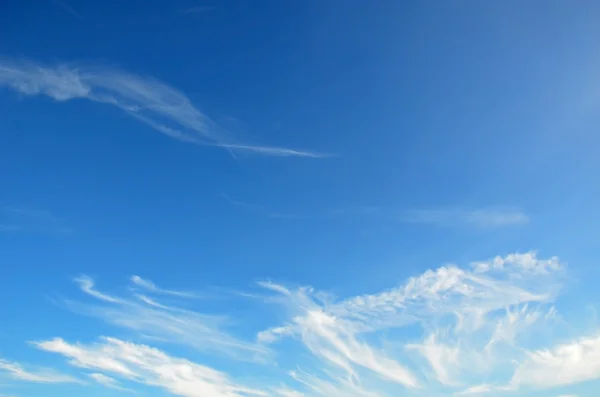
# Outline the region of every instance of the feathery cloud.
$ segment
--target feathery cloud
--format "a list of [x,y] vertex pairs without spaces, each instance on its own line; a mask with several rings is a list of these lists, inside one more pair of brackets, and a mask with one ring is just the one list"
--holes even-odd
[[[269,353],[268,349],[258,343],[246,342],[232,336],[225,330],[226,316],[206,314],[162,303],[150,297],[138,294],[131,297],[117,297],[98,291],[92,278],[82,275],[75,280],[83,292],[95,298],[99,302],[95,304],[76,302],[66,302],[73,311],[99,318],[114,325],[137,331],[147,337],[157,338],[166,342],[182,344],[203,351],[224,354],[246,360],[255,361],[260,361]],[[130,279],[135,285],[145,287],[150,293],[174,296],[181,298],[191,297],[191,293],[185,294],[175,291],[161,289],[153,283],[138,276],[134,276]]]
[[544,349],[528,352],[526,358],[517,368],[510,382],[511,386],[517,387],[526,386],[540,388],[547,388],[571,384],[600,378],[600,336],[582,338],[568,343],[558,345],[550,349]]
[[492,385],[486,384],[481,384],[483,385],[478,385],[470,387],[464,390],[454,393],[454,395],[459,396],[464,396],[481,395],[486,394],[491,392],[495,389]]
[[129,115],[170,137],[182,141],[200,145],[220,147],[233,152],[242,152],[283,157],[300,157],[319,158],[328,156],[321,153],[271,146],[246,144],[236,141],[193,105],[189,98],[181,92],[158,80],[104,67],[72,66],[65,64],[54,66],[48,66],[26,61],[20,61],[0,58],[0,86],[5,86],[27,96],[44,95],[60,102],[76,99],[86,99],[96,102],[116,106]]
[[117,380],[101,373],[92,373],[87,375],[97,383],[109,388],[116,390],[130,392],[134,392],[133,390],[122,387]]
[[223,199],[233,206],[238,207],[253,213],[264,216],[268,218],[279,219],[303,219],[307,217],[299,215],[272,211],[263,207],[259,205],[245,202],[233,199],[229,195],[222,193],[221,195]]
[[59,0],[54,0],[53,2],[56,6],[61,8],[68,13],[73,16],[81,20],[84,20],[84,17],[72,7],[70,5],[63,1]]
[[[117,296],[99,291],[90,277],[77,278],[81,290],[94,299],[95,303],[67,303],[74,310],[138,332],[138,336],[163,343],[178,343],[237,361],[234,372],[228,374],[184,358],[177,358],[155,348],[114,338],[103,338],[95,344],[70,343],[59,338],[34,343],[39,349],[64,355],[74,367],[95,371],[88,377],[108,387],[123,388],[123,380],[160,388],[174,395],[186,397],[241,397],[258,396],[301,397],[388,397],[401,392],[473,396],[501,392],[505,393],[558,387],[600,378],[600,339],[596,337],[581,338],[565,344],[532,350],[523,344],[534,336],[540,346],[546,341],[540,332],[563,325],[554,304],[567,268],[557,257],[540,258],[535,251],[500,256],[462,266],[448,265],[426,271],[388,290],[340,299],[311,287],[290,287],[270,281],[259,282],[267,302],[280,304],[285,314],[282,322],[273,324],[256,333],[257,342],[248,342],[232,336],[224,327],[225,317],[200,313],[172,304],[188,297],[176,290],[166,290],[138,276],[131,277],[132,284],[150,295]],[[239,370],[257,356],[274,377],[264,376],[249,386],[248,381],[259,379]],[[154,294],[171,301],[155,301]],[[244,373],[245,382],[240,382],[239,373]]]
[[195,6],[182,10],[181,11],[182,14],[197,14],[202,13],[216,9],[216,6],[200,5],[199,6]]
[[160,388],[174,395],[185,397],[234,397],[267,396],[266,392],[243,386],[233,381],[225,374],[208,367],[184,359],[173,357],[160,350],[144,345],[135,344],[112,338],[102,338],[98,343],[89,345],[77,344],[71,344],[59,338],[34,343],[39,349],[49,352],[60,354],[69,359],[71,364],[77,367],[108,372],[123,379],[151,386]]
[[12,379],[26,382],[39,383],[82,383],[79,380],[68,375],[63,374],[47,369],[42,369],[34,371],[26,369],[20,364],[2,359],[0,359],[0,374],[5,373]]
[[[499,259],[508,266],[498,266],[493,270],[483,269],[480,262],[464,269],[454,266],[447,266],[434,270],[429,270],[398,287],[378,294],[358,296],[340,301],[309,287],[293,289],[270,282],[259,285],[278,294],[279,299],[290,311],[291,319],[282,325],[269,328],[257,334],[257,338],[265,343],[276,343],[280,338],[293,337],[300,341],[317,360],[329,370],[325,376],[330,384],[345,379],[352,379],[359,385],[366,369],[386,380],[412,388],[423,386],[423,380],[408,363],[412,351],[423,358],[433,373],[433,378],[443,386],[453,387],[465,384],[477,385],[497,365],[510,365],[510,360],[520,356],[520,349],[507,349],[535,324],[552,318],[554,310],[549,304],[556,297],[555,279],[560,278],[563,267],[557,258],[540,259],[534,251],[524,254],[512,254]],[[430,332],[422,341],[409,342],[404,345],[405,354],[390,354],[365,337],[381,331],[391,332],[416,323]],[[533,277],[539,281],[532,283]]]
[[463,209],[443,209],[415,210],[406,212],[402,218],[405,222],[430,224],[443,227],[470,226],[484,229],[522,225],[527,224],[530,220],[526,213],[518,209],[498,208],[488,208],[486,209],[473,209],[469,210]]
[[155,285],[152,281],[144,279],[134,274],[131,278],[131,282],[138,286],[147,290],[155,294],[168,295],[185,298],[193,298],[197,296],[190,292],[169,290],[160,288]]
[[5,207],[0,207],[0,231],[11,232],[26,232],[62,235],[72,233],[66,221],[45,210],[21,207]]

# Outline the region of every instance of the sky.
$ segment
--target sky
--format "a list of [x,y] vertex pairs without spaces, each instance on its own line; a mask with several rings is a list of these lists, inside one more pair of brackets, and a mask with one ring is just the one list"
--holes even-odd
[[599,250],[600,138],[600,4],[596,1],[511,1],[207,0],[141,1],[5,0],[0,8],[0,397],[129,397],[456,397],[594,397],[600,387]]

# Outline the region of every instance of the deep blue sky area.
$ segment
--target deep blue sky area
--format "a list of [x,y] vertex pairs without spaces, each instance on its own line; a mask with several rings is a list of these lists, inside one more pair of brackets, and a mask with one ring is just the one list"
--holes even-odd
[[[245,385],[281,397],[319,397],[317,388],[293,388],[280,375],[267,387],[245,372],[241,363],[203,349],[218,344],[195,328],[168,335],[152,335],[145,329],[149,316],[135,304],[112,301],[82,281],[82,274],[116,297],[129,293],[128,280],[133,275],[212,298],[183,306],[199,315],[228,317],[205,321],[226,329],[252,347],[252,359],[264,354],[260,330],[284,322],[285,370],[309,366],[325,380],[329,365],[346,368],[309,335],[327,335],[332,351],[363,371],[350,376],[369,392],[400,396],[415,385],[389,362],[385,373],[328,338],[339,331],[345,344],[378,343],[378,348],[395,353],[396,339],[447,335],[449,312],[480,327],[497,310],[539,310],[547,304],[576,314],[569,326],[548,339],[554,344],[592,333],[599,296],[588,282],[598,277],[600,166],[600,3],[596,1],[361,1],[357,0],[165,1],[4,0],[0,5],[0,303],[0,397],[45,397],[50,383],[61,396],[81,393],[78,382],[38,382],[2,389],[20,376],[2,367],[3,360],[39,364],[44,375],[55,361],[22,343],[60,337],[70,342],[92,343],[97,336],[114,336],[137,344],[178,340],[200,350],[199,364],[217,367]],[[468,268],[470,262],[537,252],[540,258],[558,257],[570,271],[557,282],[531,281],[528,298],[499,299],[482,310],[482,299],[464,302],[451,294],[432,304],[441,282],[432,284],[418,310],[461,301],[465,309],[454,309],[425,325],[426,313],[411,313],[411,321],[353,316],[341,302],[403,285],[407,279],[449,263]],[[246,397],[245,391],[205,391],[197,395],[141,377],[109,381],[101,377],[115,375],[88,360],[74,365],[95,372],[88,378],[118,395],[137,381],[147,395],[195,397]],[[522,393],[536,393],[536,369],[523,364],[511,380],[503,380],[504,370],[481,379],[488,393],[508,393],[502,387],[507,381]],[[301,288],[282,313],[268,313],[255,301],[265,298],[256,283],[274,292],[311,285],[314,297]],[[449,396],[477,385],[471,381],[449,382],[459,371],[431,365],[435,386],[419,389]],[[316,311],[309,300],[352,331],[300,330]],[[291,376],[299,385],[318,385],[327,397],[365,395],[340,380],[331,390],[300,372]],[[80,295],[72,281],[102,304],[123,304],[121,313],[74,305]],[[357,318],[368,323],[410,327],[405,330],[378,328],[363,336]],[[558,390],[552,396],[593,396],[587,388]],[[508,274],[496,279],[524,289],[526,277]],[[377,314],[411,310],[404,299],[393,308],[373,309]],[[520,330],[491,337],[514,345]],[[143,283],[136,286],[170,298],[183,298]],[[292,358],[311,352],[319,366]],[[459,360],[449,350],[439,355],[455,365]],[[78,361],[54,346],[40,345],[41,350],[57,352]],[[519,256],[523,270],[541,276]],[[402,387],[377,384],[380,376]],[[172,347],[170,355],[185,355],[186,349]],[[470,285],[480,273],[459,279]],[[600,341],[595,354],[585,360],[600,360]],[[305,350],[287,345],[300,339]],[[455,287],[459,296],[474,290]],[[410,342],[405,350],[422,351]],[[514,291],[504,284],[494,291]],[[187,317],[178,324],[197,324]],[[548,285],[546,296],[536,288]],[[90,395],[105,395],[93,388]]]

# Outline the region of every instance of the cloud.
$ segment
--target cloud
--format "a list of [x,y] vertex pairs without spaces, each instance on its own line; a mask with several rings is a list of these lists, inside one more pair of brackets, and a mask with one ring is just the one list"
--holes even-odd
[[444,227],[471,226],[484,229],[523,225],[529,223],[529,217],[522,211],[517,209],[495,208],[489,208],[485,209],[473,209],[467,210],[463,209],[417,210],[408,211],[401,217],[405,222],[428,224]]
[[518,387],[526,386],[538,388],[548,388],[572,384],[589,380],[600,379],[600,336],[582,338],[568,343],[558,345],[550,349],[544,349],[528,352],[525,359],[517,368],[510,382],[511,386]]
[[456,384],[448,369],[459,365],[459,360],[460,348],[457,346],[448,346],[437,342],[435,332],[434,334],[429,335],[422,344],[409,344],[405,347],[408,349],[417,351],[426,358],[434,372],[438,381],[443,384],[452,386]]
[[139,76],[115,69],[103,67],[75,66],[64,64],[56,66],[48,66],[26,61],[0,59],[0,86],[5,86],[27,96],[44,95],[60,102],[76,99],[86,99],[96,102],[116,106],[129,115],[170,137],[181,141],[201,145],[225,148],[231,152],[244,152],[271,156],[320,158],[328,155],[315,152],[279,147],[247,144],[236,141],[193,105],[186,95],[162,82],[148,77]]
[[302,219],[307,218],[300,215],[290,214],[279,212],[272,211],[258,205],[236,200],[225,194],[221,194],[225,201],[232,205],[256,214],[264,216],[268,218],[279,219]]
[[297,336],[309,351],[324,364],[342,373],[333,377],[339,382],[346,377],[357,380],[359,376],[356,367],[367,369],[388,380],[414,389],[419,386],[417,379],[407,368],[385,354],[382,350],[378,349],[359,339],[357,331],[351,322],[335,316],[316,301],[312,288],[301,288],[291,293],[287,288],[271,283],[261,283],[262,286],[279,293],[286,298],[286,303],[292,307],[294,314],[292,322],[282,327],[271,328],[258,334],[258,338],[265,342],[273,342],[283,336]]
[[[556,285],[564,267],[556,258],[546,259],[538,258],[535,251],[523,254],[511,254],[501,258],[502,262],[510,265],[484,271],[480,265],[472,264],[465,268],[450,265],[427,271],[395,288],[372,295],[361,295],[338,301],[331,296],[308,287],[294,289],[271,282],[264,282],[259,285],[276,293],[275,301],[284,304],[291,316],[286,323],[259,332],[256,338],[265,343],[275,343],[281,339],[290,337],[300,341],[327,372],[324,380],[333,385],[343,379],[350,379],[359,384],[365,379],[365,369],[388,381],[409,388],[423,387],[425,383],[411,362],[411,352],[423,358],[433,373],[432,377],[443,386],[453,387],[465,384],[475,387],[481,384],[498,364],[506,370],[522,351],[513,344],[539,322],[551,319],[555,310],[550,304],[556,296]],[[404,354],[380,347],[372,337],[383,332],[389,335],[413,325],[418,325],[430,333],[421,341],[408,342],[403,345]],[[495,259],[477,264],[498,261]]]
[[[83,276],[76,280],[92,303],[67,302],[68,307],[79,313],[98,317],[111,324],[134,331],[129,342],[119,338],[102,337],[95,343],[69,342],[60,337],[32,343],[39,349],[60,354],[96,382],[109,387],[124,389],[135,383],[158,388],[178,397],[234,397],[265,396],[278,397],[389,397],[400,394],[474,396],[498,393],[525,392],[564,386],[600,378],[600,340],[599,336],[588,336],[554,346],[557,331],[572,332],[555,306],[568,267],[557,257],[539,257],[536,251],[499,256],[459,266],[451,264],[427,270],[383,291],[338,298],[330,293],[307,286],[289,286],[270,281],[258,282],[261,294],[252,294],[254,301],[259,296],[277,310],[279,321],[267,323],[253,331],[256,341],[249,341],[233,336],[227,326],[230,317],[190,310],[181,305],[210,304],[209,300],[193,301],[175,289],[164,289],[138,276],[131,277],[132,289],[126,295],[109,293],[97,289],[92,278]],[[165,351],[173,342],[185,345],[176,355]],[[161,349],[136,342],[136,338],[161,344]],[[208,359],[210,353],[210,364],[196,361],[198,357]],[[215,307],[206,307],[206,312],[214,313]],[[222,364],[227,373],[217,369]],[[138,294],[141,289],[149,296]]]
[[94,373],[87,375],[92,379],[99,384],[112,389],[122,391],[130,392],[134,392],[133,390],[125,388],[120,386],[119,382],[115,380],[115,379],[100,373]]
[[333,380],[327,380],[300,370],[296,371],[290,371],[290,376],[299,383],[305,386],[307,390],[307,395],[323,397],[379,397],[383,394],[372,390],[368,390],[354,379],[346,377],[339,377]]
[[180,12],[183,14],[197,14],[202,13],[216,9],[216,7],[214,6],[201,5],[199,6],[195,6],[185,9]]
[[57,6],[61,8],[68,13],[73,16],[81,20],[84,20],[84,17],[69,5],[66,2],[58,0],[54,0],[53,3]]
[[273,391],[277,396],[286,397],[306,397],[306,395],[305,394],[295,390],[284,387],[282,388],[278,388],[273,390]]
[[68,226],[66,221],[45,210],[21,207],[6,207],[0,207],[0,231],[9,232],[14,232],[56,234],[68,234],[72,231]]
[[152,281],[143,279],[137,275],[133,275],[131,278],[132,283],[149,291],[157,294],[168,295],[185,298],[193,298],[197,296],[193,293],[187,292],[170,290],[158,288]]
[[533,252],[511,254],[504,257],[497,256],[491,260],[472,263],[472,266],[477,273],[494,272],[509,272],[517,276],[522,273],[543,275],[547,275],[560,270],[564,267],[559,261],[558,257],[554,257],[544,260],[538,260],[537,253]]
[[35,371],[27,370],[21,365],[14,362],[10,362],[6,360],[0,359],[0,374],[5,373],[11,378],[15,380],[27,382],[51,384],[52,383],[80,383],[82,382],[68,375],[63,374],[47,369],[43,369]]
[[483,394],[491,393],[494,389],[494,386],[487,384],[481,384],[483,385],[478,385],[470,387],[462,391],[461,391],[454,393],[454,395],[459,396],[484,395]]
[[174,395],[185,397],[234,397],[267,396],[266,392],[241,385],[232,380],[225,374],[208,367],[184,359],[173,357],[160,350],[148,346],[126,342],[115,338],[102,338],[98,343],[89,345],[77,344],[71,344],[59,338],[34,343],[39,349],[63,355],[70,360],[70,364],[77,367],[107,372],[124,379],[149,386],[160,388]]
[[[81,276],[75,280],[82,291],[96,299],[99,303],[93,304],[69,301],[65,303],[74,311],[101,319],[117,326],[133,330],[144,336],[158,339],[166,342],[182,344],[201,351],[224,354],[246,360],[255,361],[263,360],[270,351],[259,343],[246,342],[230,335],[224,328],[229,319],[225,316],[206,314],[159,302],[151,297],[137,294],[130,297],[118,297],[98,291],[95,287],[94,280],[87,276]],[[134,275],[131,280],[135,285],[145,287],[150,293],[174,296],[181,298],[189,297],[193,294],[186,295],[175,291],[161,289],[153,283]]]

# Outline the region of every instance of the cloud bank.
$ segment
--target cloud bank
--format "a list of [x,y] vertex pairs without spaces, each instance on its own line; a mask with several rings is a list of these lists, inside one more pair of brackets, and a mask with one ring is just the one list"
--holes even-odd
[[[81,342],[55,336],[31,342],[40,351],[61,356],[95,384],[121,391],[135,390],[137,385],[158,388],[175,396],[192,397],[237,397],[260,396],[300,397],[378,397],[402,395],[426,396],[437,395],[516,395],[600,380],[600,339],[597,334],[584,332],[576,339],[556,338],[562,327],[569,326],[555,306],[569,270],[558,257],[540,258],[535,251],[500,256],[462,266],[450,265],[428,270],[384,291],[340,298],[308,286],[291,286],[268,281],[258,283],[257,287],[264,292],[242,297],[275,312],[280,321],[267,324],[253,335],[229,329],[226,315],[215,315],[205,300],[199,301],[188,293],[162,288],[149,280],[134,275],[130,280],[134,287],[126,296],[98,291],[92,278],[81,276],[75,281],[88,299],[66,302],[67,307],[80,314],[96,317],[120,329],[131,331],[129,340],[109,336]],[[0,371],[8,372],[13,379],[36,382],[77,381],[73,378],[25,371],[18,364],[0,361]],[[174,343],[184,346],[185,357],[165,351]],[[223,360],[235,362],[234,367],[224,364]],[[151,346],[147,342],[160,344],[162,348]]]

